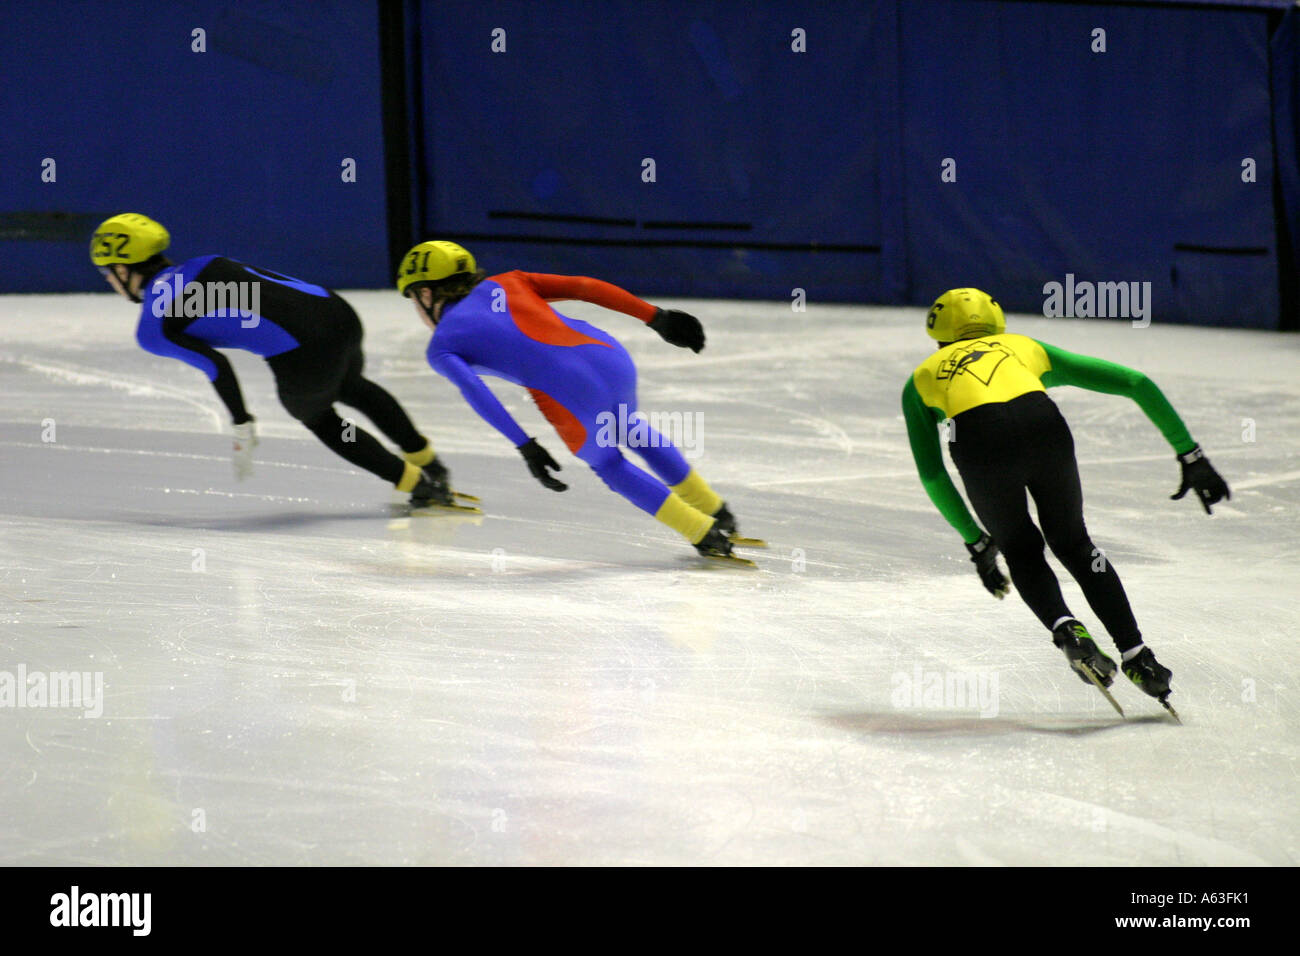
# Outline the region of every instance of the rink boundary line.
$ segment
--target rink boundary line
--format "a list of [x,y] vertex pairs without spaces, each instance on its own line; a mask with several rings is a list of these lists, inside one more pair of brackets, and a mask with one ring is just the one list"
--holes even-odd
[[61,379],[75,385],[102,384],[114,389],[127,391],[129,395],[160,396],[174,398],[199,409],[210,418],[217,430],[221,429],[221,418],[208,403],[195,399],[181,390],[150,383],[143,383],[99,369],[31,360],[8,352],[0,351],[0,360],[21,366],[46,376]]
[[1293,481],[1300,480],[1300,470],[1281,473],[1237,481],[1230,484],[1230,489],[1248,489]]
[[[0,440],[0,447],[37,448],[51,448],[67,451],[146,456],[219,462],[226,462],[230,460],[225,456],[131,448],[118,448],[74,445],[63,442],[53,442],[49,443]],[[257,467],[263,466],[344,474],[352,473],[348,468],[334,468],[276,461],[268,459],[256,459]]]
[[[789,348],[776,348],[696,357],[690,358],[690,368],[750,361],[757,359],[789,359],[791,355]],[[678,370],[685,368],[680,357],[659,358],[652,356],[642,356],[636,359],[636,364],[639,370]],[[422,368],[413,370],[391,369],[383,369],[383,378],[421,378],[438,374],[426,365]]]
[[190,495],[222,497],[234,499],[249,498],[268,502],[273,501],[303,504],[323,504],[320,499],[296,496],[258,494],[249,492],[231,492],[212,489],[175,488],[163,486],[136,486],[142,491],[156,491],[165,494]]
[[[51,442],[30,442],[0,439],[0,447],[37,448],[55,448],[102,453],[118,453],[217,461],[229,461],[226,456],[195,453],[173,452],[127,447],[118,448],[76,445],[61,441]],[[438,446],[458,455],[479,455],[486,458],[515,461],[514,455],[503,452],[501,442],[493,440],[471,440],[454,444],[443,439]],[[257,433],[259,438],[290,442],[311,446],[317,441],[309,432],[304,435],[297,434],[296,422],[281,428],[281,423],[271,423],[271,429]],[[101,425],[97,426],[74,426],[79,429],[105,431],[124,431],[151,434],[173,434],[191,437],[196,435],[230,437],[223,432],[211,433],[169,428],[135,428]],[[255,463],[341,474],[354,472],[349,468],[282,462],[267,458],[255,458]],[[0,421],[0,427],[35,428],[30,423],[5,419]]]
[[[0,439],[0,447],[39,449],[55,449],[67,451],[145,456],[218,462],[229,462],[228,456],[122,447],[122,448],[77,445],[64,442],[30,442]],[[355,470],[344,467],[334,467],[287,462],[264,458],[255,458],[256,467],[264,466],[338,474],[356,474]],[[471,451],[457,450],[456,454],[478,454],[484,457],[513,460],[512,456],[487,454],[492,449]],[[310,445],[315,438],[301,438],[275,436],[276,441],[290,441]],[[176,432],[183,435],[194,434],[189,432]],[[19,424],[8,422],[0,424]]]
[[[915,469],[901,471],[883,472],[869,472],[819,477],[798,477],[785,479],[750,481],[744,483],[748,487],[767,487],[800,484],[811,484],[868,479],[889,479],[915,477]],[[1173,455],[1144,455],[1113,458],[1081,458],[1077,460],[1081,466],[1091,466],[1168,460]],[[1231,482],[1230,487],[1246,489],[1300,478],[1300,470]],[[1245,453],[1248,449],[1229,449],[1217,451],[1214,457],[1220,457]]]
[[721,394],[717,388],[696,388],[695,395],[724,404],[742,404],[779,413],[790,417],[790,421],[795,424],[806,423],[812,426],[819,436],[831,442],[846,455],[852,455],[855,443],[842,426],[830,419],[818,415],[755,399]]

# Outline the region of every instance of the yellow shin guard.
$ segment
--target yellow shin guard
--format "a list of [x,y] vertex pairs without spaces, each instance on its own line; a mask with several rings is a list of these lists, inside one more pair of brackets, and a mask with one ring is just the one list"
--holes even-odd
[[405,453],[403,456],[407,462],[421,468],[428,464],[437,456],[430,441],[426,443],[425,447],[418,451]]
[[684,536],[691,544],[697,544],[711,528],[714,522],[711,515],[705,514],[690,505],[675,493],[670,493],[655,514],[655,518]]
[[395,486],[398,491],[405,492],[409,492],[413,490],[418,482],[422,474],[422,468],[407,460],[403,474]]
[[694,509],[711,516],[715,514],[721,507],[723,503],[721,498],[698,473],[695,469],[691,468],[686,477],[680,482],[671,486],[673,492]]

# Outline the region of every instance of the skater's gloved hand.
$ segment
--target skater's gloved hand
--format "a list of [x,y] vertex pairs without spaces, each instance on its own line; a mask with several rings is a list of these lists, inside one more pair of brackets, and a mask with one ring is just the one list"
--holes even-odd
[[1212,514],[1211,505],[1225,499],[1230,499],[1231,493],[1226,483],[1209,462],[1198,445],[1188,452],[1177,456],[1182,471],[1180,488],[1171,496],[1171,500],[1180,500],[1191,489],[1195,490],[1207,514]]
[[253,450],[258,443],[255,426],[253,418],[247,421],[233,426],[233,462],[236,478],[241,481],[251,476],[253,460]]
[[667,342],[678,347],[689,348],[698,354],[705,346],[705,336],[701,323],[692,315],[676,310],[659,309],[648,325]]
[[975,543],[969,543],[965,545],[975,565],[983,585],[991,594],[999,599],[1003,599],[1009,591],[1011,585],[999,568],[997,562],[998,550],[990,535],[983,533]]
[[548,469],[559,471],[561,467],[544,448],[537,443],[536,439],[530,438],[527,442],[517,447],[523,456],[532,475],[546,487],[558,492],[566,491],[568,486],[551,476]]

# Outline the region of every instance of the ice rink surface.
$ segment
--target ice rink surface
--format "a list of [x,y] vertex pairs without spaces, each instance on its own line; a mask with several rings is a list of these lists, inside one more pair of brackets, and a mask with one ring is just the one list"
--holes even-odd
[[[909,372],[931,349],[921,310],[679,300],[706,323],[710,344],[701,356],[670,347],[630,318],[569,302],[558,308],[617,334],[639,362],[642,409],[692,416],[694,463],[732,505],[744,532],[770,540],[757,572],[706,564],[673,533],[617,497],[569,453],[520,388],[489,379],[511,412],[563,463],[564,495],[538,486],[516,452],[423,363],[427,333],[394,292],[345,293],[367,325],[368,373],[393,391],[434,439],[459,488],[482,496],[485,516],[393,517],[391,489],[333,456],[279,407],[266,365],[247,353],[230,353],[262,437],[252,480],[234,481],[224,411],[200,372],[135,345],[135,307],[109,295],[3,296],[0,347],[0,672],[103,674],[102,716],[67,707],[0,708],[0,864],[852,864],[1293,865],[1300,861],[1300,383],[1300,338],[1276,334],[1011,316],[1010,329],[1143,369],[1162,387],[1234,491],[1209,519],[1191,498],[1170,502],[1179,471],[1169,446],[1131,401],[1067,388],[1052,391],[1076,434],[1090,531],[1121,573],[1148,642],[1172,672],[1181,728],[1122,678],[1116,688],[1127,722],[1076,678],[1018,596],[999,603],[982,590],[961,542],[925,497],[913,466],[897,399]],[[1062,581],[1074,612],[1104,637],[1072,581]],[[983,700],[962,699],[962,679],[985,691]]]

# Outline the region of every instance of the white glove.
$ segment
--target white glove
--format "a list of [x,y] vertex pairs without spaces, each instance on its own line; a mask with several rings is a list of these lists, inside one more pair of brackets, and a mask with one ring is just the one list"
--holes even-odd
[[253,468],[253,449],[257,446],[258,442],[254,421],[250,420],[233,426],[233,464],[236,478],[241,481],[251,476]]

